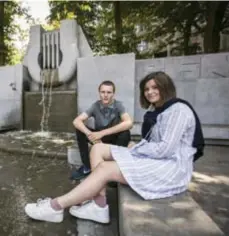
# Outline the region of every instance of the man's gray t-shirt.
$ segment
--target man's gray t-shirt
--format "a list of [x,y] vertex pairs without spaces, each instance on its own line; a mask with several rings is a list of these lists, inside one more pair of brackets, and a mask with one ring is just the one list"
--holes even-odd
[[86,113],[89,117],[93,117],[95,121],[95,128],[96,130],[100,130],[114,126],[120,123],[121,119],[121,115],[125,113],[126,112],[122,102],[116,100],[111,104],[107,106],[106,106],[101,103],[101,101],[96,101],[89,109],[85,111]]

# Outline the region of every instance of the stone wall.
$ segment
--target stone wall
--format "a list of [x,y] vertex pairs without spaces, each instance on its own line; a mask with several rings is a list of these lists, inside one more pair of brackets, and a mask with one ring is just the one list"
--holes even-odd
[[[139,60],[135,61],[134,54],[130,54],[112,55],[108,56],[79,58],[77,61],[77,88],[71,90],[61,91],[53,91],[49,122],[50,130],[55,131],[74,132],[72,122],[77,114],[77,102],[78,104],[78,113],[82,112],[90,106],[92,102],[99,98],[97,89],[99,84],[104,80],[112,80],[116,85],[117,89],[116,98],[122,101],[130,115],[134,118],[135,125],[132,130],[132,134],[140,134],[140,128],[144,111],[140,106],[139,101],[139,82],[144,76],[150,72],[159,70],[164,71],[172,77],[177,87],[178,96],[187,100],[193,105],[199,115],[204,131],[205,138],[212,139],[229,140],[229,54],[225,53],[201,55],[182,57],[172,57],[156,59]],[[0,67],[0,78],[1,82],[0,91],[0,128],[19,125],[21,119],[23,122],[23,129],[40,130],[40,125],[42,114],[42,106],[38,105],[41,100],[41,92],[32,92],[24,91],[24,98],[22,104],[22,77],[27,75],[25,70],[24,72],[22,65]],[[23,103],[23,113],[21,113],[21,106]],[[76,98],[76,89],[78,94],[78,98]]]
[[140,125],[144,111],[144,110],[140,108],[139,101],[139,90],[138,86],[140,79],[150,72],[159,70],[164,71],[170,75],[174,81],[177,88],[178,96],[187,100],[194,106],[200,118],[203,128],[205,138],[214,139],[229,139],[229,62],[229,53],[221,53],[217,54],[209,54],[180,57],[172,57],[157,59],[137,60],[136,63],[135,108],[135,112],[134,119],[136,123],[135,129],[132,131],[135,133],[140,133]]
[[14,66],[10,66],[0,67],[0,85],[1,83],[0,90],[0,130],[1,130],[18,127],[20,126],[21,116],[21,109],[22,89],[22,85],[23,71],[22,73],[23,68],[21,64],[19,64]]

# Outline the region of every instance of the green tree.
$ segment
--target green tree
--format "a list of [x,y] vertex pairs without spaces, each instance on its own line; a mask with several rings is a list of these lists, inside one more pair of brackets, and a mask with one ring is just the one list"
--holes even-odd
[[194,36],[199,36],[203,37],[204,41],[204,53],[219,52],[220,40],[220,33],[224,28],[228,27],[228,19],[229,15],[227,11],[228,7],[228,1],[214,1],[210,2],[206,1],[203,2],[199,1],[174,1],[172,2],[155,2],[151,3],[153,9],[153,13],[154,21],[160,23],[152,30],[152,34],[156,37],[166,37],[165,44],[169,43],[174,44],[174,42],[178,45],[174,48],[178,49],[186,55],[192,54],[194,52],[192,50],[195,45],[193,45],[190,39]]
[[220,33],[224,28],[228,27],[229,15],[227,10],[229,6],[229,2],[227,1],[213,1],[211,2],[205,2],[203,7],[204,7],[205,18],[206,20],[206,25],[204,29],[204,52],[208,53],[217,52],[219,51],[220,43]]
[[85,1],[57,1],[49,0],[50,12],[51,12],[49,18],[48,16],[49,22],[49,23],[55,26],[55,27],[59,27],[59,24],[61,20],[66,19],[76,19],[78,24],[81,26],[88,40],[90,45],[93,49],[96,47],[94,39],[95,39],[95,27],[96,21],[98,17],[97,14],[99,10],[98,6],[99,2]]
[[24,7],[22,7],[21,2],[15,1],[1,1],[0,4],[0,65],[11,64],[13,64],[19,61],[15,61],[18,56],[18,52],[13,42],[15,33],[21,32],[20,26],[16,23],[15,18],[15,17],[20,16],[25,16],[27,20],[31,20],[31,18],[28,13],[28,9]]
[[131,3],[126,2],[112,1],[108,2],[100,1],[93,2],[89,1],[74,2],[70,1],[58,2],[49,0],[49,4],[51,9],[51,14],[49,17],[50,23],[58,22],[63,19],[70,18],[74,18],[81,26],[88,40],[90,45],[95,53],[101,55],[114,53],[118,53],[129,52],[135,50],[136,46],[136,42],[134,43],[136,37],[134,32],[135,30],[133,23],[128,19],[128,15],[130,15],[130,7]]
[[143,2],[129,2],[113,1],[109,2],[100,2],[100,12],[98,20],[96,26],[96,34],[95,38],[98,45],[99,45],[98,50],[99,53],[102,54],[121,53],[132,52],[138,53],[137,48],[137,44],[139,43],[139,39],[136,35],[136,24],[137,24],[135,12],[140,8],[138,7],[146,4]]
[[[151,57],[156,54],[166,51],[167,46],[171,45],[173,55],[179,55],[183,54],[187,55],[194,54],[200,49],[200,45],[192,39],[195,37],[204,38],[204,52],[217,52],[219,49],[219,34],[229,23],[228,16],[229,18],[228,2],[224,2],[178,1],[161,2],[149,1],[82,1],[78,2],[66,1],[55,1],[49,0],[51,8],[50,22],[57,24],[61,20],[67,18],[74,18],[81,25],[90,45],[95,53],[100,55],[116,53],[134,52],[137,58]],[[139,53],[138,45],[142,42],[146,42],[149,46],[147,50]]]
[[203,18],[200,13],[200,9],[199,2],[195,1],[179,2],[181,1],[174,1],[170,2],[154,2],[150,3],[151,15],[148,20],[144,22],[147,34],[147,40],[154,39],[152,43],[154,43],[157,45],[156,50],[160,51],[165,49],[168,44],[171,44],[174,50],[178,51],[180,53],[187,55],[191,54],[191,50],[193,46],[190,41],[191,36],[196,33],[199,26],[203,21]]
[[2,1],[0,3],[0,66],[5,64],[6,52],[4,41],[4,13],[5,3],[6,2]]

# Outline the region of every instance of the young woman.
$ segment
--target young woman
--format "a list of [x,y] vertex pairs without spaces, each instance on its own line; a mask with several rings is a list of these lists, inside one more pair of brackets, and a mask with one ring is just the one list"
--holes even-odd
[[[156,72],[148,75],[140,82],[140,100],[142,107],[149,109],[144,118],[144,122],[142,128],[143,139],[138,143],[128,148],[112,145],[100,143],[94,145],[90,154],[90,159],[92,172],[82,183],[66,194],[53,199],[45,199],[37,203],[27,204],[25,208],[26,214],[34,219],[53,222],[61,222],[63,219],[63,209],[72,206],[69,213],[76,217],[92,220],[102,223],[109,223],[109,208],[106,203],[105,186],[110,181],[116,181],[124,184],[128,184],[133,190],[145,199],[153,199],[169,197],[175,194],[178,194],[186,190],[192,175],[194,154],[198,151],[200,157],[203,145],[203,138],[199,120],[195,112],[187,102],[176,98],[176,92],[175,87],[170,77],[163,72]],[[90,199],[93,199],[81,205],[76,205]]]

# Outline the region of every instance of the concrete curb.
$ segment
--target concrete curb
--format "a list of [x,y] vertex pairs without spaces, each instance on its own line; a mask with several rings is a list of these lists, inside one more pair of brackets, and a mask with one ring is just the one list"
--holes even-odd
[[67,158],[67,151],[65,152],[58,152],[42,150],[38,150],[27,148],[12,147],[8,147],[1,145],[0,146],[0,150],[4,152],[15,154],[22,154],[31,155],[35,155],[39,157],[50,158],[54,157],[61,160],[66,160]]

